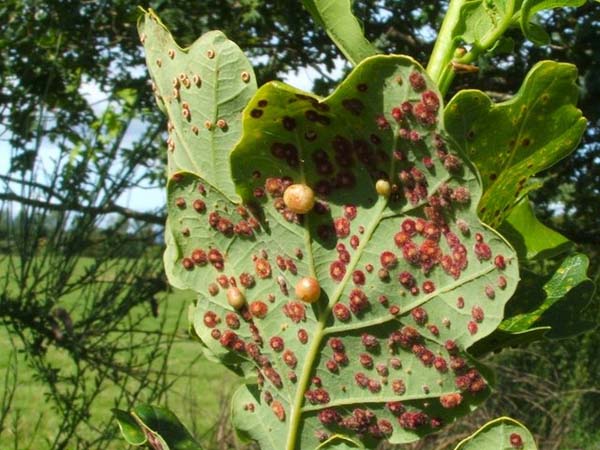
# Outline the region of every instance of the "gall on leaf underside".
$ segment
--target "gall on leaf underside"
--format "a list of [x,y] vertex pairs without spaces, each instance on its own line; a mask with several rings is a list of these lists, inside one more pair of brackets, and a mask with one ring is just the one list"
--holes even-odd
[[[258,441],[263,449],[312,449],[335,437],[371,447],[384,438],[394,443],[411,442],[472,411],[489,393],[491,374],[465,353],[468,347],[494,330],[502,319],[504,306],[516,287],[518,276],[516,254],[503,238],[478,220],[476,210],[482,188],[473,166],[462,157],[443,129],[441,96],[418,63],[404,56],[374,56],[360,63],[330,97],[323,99],[274,81],[259,89],[243,112],[243,137],[231,154],[232,179],[242,202],[236,203],[194,170],[174,173],[168,183],[168,224],[174,237],[167,252],[171,260],[169,277],[199,295],[190,313],[193,329],[210,354],[257,383],[240,387],[233,399],[233,421],[239,436]],[[292,183],[310,186],[318,197],[310,213],[297,214],[287,208],[282,195]],[[295,298],[295,286],[303,276],[317,279],[321,288],[320,298],[310,305]],[[237,310],[228,303],[227,292],[233,286],[243,292],[246,304]],[[374,185],[381,179],[390,183],[390,191],[380,196]]]

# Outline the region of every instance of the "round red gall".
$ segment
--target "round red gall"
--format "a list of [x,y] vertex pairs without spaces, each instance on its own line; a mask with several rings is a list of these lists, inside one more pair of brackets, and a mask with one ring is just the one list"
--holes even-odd
[[462,403],[463,398],[462,394],[458,393],[452,393],[446,394],[441,396],[439,400],[443,408],[449,409],[454,408],[458,406]]
[[340,261],[334,261],[330,266],[330,275],[333,280],[337,282],[339,282],[342,280],[346,273],[346,268],[344,264]]
[[211,296],[216,296],[219,292],[219,288],[218,284],[214,283],[210,283],[208,286],[208,291]]
[[284,348],[284,342],[282,338],[278,336],[275,336],[270,339],[269,343],[272,349],[277,352],[281,352]]
[[299,329],[297,333],[298,341],[299,339],[300,343],[305,344],[308,342],[308,337],[309,339],[308,332],[304,329]]
[[334,220],[334,229],[337,237],[340,238],[344,238],[348,236],[350,232],[350,224],[349,220],[345,217],[339,217]]
[[233,313],[227,313],[225,317],[225,321],[227,325],[230,329],[239,329],[240,325],[240,323],[239,319],[237,315]]
[[350,311],[347,306],[342,303],[336,303],[333,308],[333,313],[335,317],[339,320],[343,322],[347,322],[351,318],[351,314]]
[[185,270],[192,270],[194,267],[194,261],[190,258],[186,258],[188,257],[184,258],[183,257],[182,264]]
[[429,280],[428,280],[423,283],[422,288],[424,293],[429,294],[435,291],[435,286],[433,282]]
[[371,356],[367,354],[364,353],[359,355],[359,361],[361,365],[365,368],[370,369],[373,367],[373,360]]
[[344,216],[350,220],[353,220],[357,215],[357,207],[354,205],[345,205],[344,208]]
[[355,270],[352,274],[353,283],[357,285],[364,285],[366,280],[365,277],[364,273],[360,270]]
[[249,310],[252,315],[253,316],[257,318],[262,319],[267,316],[268,309],[268,305],[263,302],[259,300],[252,302],[249,306]]
[[259,278],[263,279],[267,278],[271,276],[271,267],[269,262],[265,259],[261,258],[257,258],[254,263],[255,265],[255,269],[256,273]]
[[209,311],[204,314],[204,316],[203,321],[206,327],[210,328],[214,328],[219,322],[220,321],[218,317],[214,312],[210,311]]
[[386,403],[386,406],[389,411],[395,416],[399,416],[406,411],[406,409],[402,403],[398,401],[393,401],[395,402],[390,402]]
[[478,326],[477,323],[473,321],[469,321],[467,325],[467,328],[470,334],[472,335],[476,334],[478,330]]
[[381,253],[380,258],[380,262],[383,268],[388,269],[392,269],[396,267],[398,261],[396,256],[393,252],[389,251],[385,251]]
[[412,72],[409,76],[409,82],[411,86],[414,90],[419,91],[423,90],[426,86],[426,84],[425,80],[423,76],[420,72],[414,71],[416,72]]
[[510,445],[514,448],[518,449],[522,449],[524,445],[523,442],[521,435],[517,433],[512,433],[509,438],[510,441]]
[[331,348],[334,352],[343,352],[345,351],[345,347],[341,339],[339,338],[332,338],[329,340],[329,344]]
[[196,212],[201,213],[205,212],[206,208],[205,202],[203,200],[197,199],[193,201],[193,207]]
[[282,358],[285,364],[289,367],[293,369],[296,367],[297,363],[297,359],[295,355],[292,350],[286,349],[282,355]]
[[398,395],[402,395],[406,392],[406,388],[405,384],[403,380],[402,380],[397,379],[392,381],[392,389],[394,393]]
[[411,314],[414,320],[417,324],[422,325],[426,323],[428,319],[428,317],[427,313],[424,309],[420,307],[415,307],[411,312]]
[[476,305],[472,308],[471,314],[472,318],[477,322],[480,323],[483,321],[484,317],[484,313],[483,309],[480,306]]
[[505,289],[507,285],[507,279],[503,276],[502,275],[498,277],[498,279],[497,284],[500,289]]
[[428,91],[423,92],[421,96],[421,101],[428,111],[433,112],[437,112],[439,108],[440,104],[439,98],[436,93],[430,90],[426,90]]

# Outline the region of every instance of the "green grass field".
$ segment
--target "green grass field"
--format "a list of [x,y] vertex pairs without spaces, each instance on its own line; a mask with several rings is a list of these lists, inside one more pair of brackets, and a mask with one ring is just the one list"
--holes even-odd
[[[158,321],[166,319],[165,332],[175,333],[177,337],[169,355],[166,382],[174,382],[161,406],[166,406],[173,410],[196,437],[205,442],[215,434],[213,428],[220,422],[218,414],[239,381],[235,375],[218,364],[208,361],[202,356],[199,344],[187,338],[187,317],[185,312],[193,297],[190,293],[179,291],[168,294],[161,303],[159,317],[148,316],[142,326],[149,329],[157,328]],[[60,417],[45,399],[47,386],[35,377],[36,371],[30,367],[25,354],[21,352],[17,354],[18,384],[5,428],[0,435],[0,449],[41,450],[48,448],[60,422]],[[89,425],[104,423],[112,416],[111,408],[115,407],[115,398],[120,392],[115,386],[104,389],[94,401],[90,412]],[[11,346],[7,329],[0,324],[0,397],[5,389],[5,378],[11,364]],[[57,367],[68,367],[72,364],[69,354],[51,347],[47,358]],[[126,448],[125,442],[119,439],[105,448],[109,450]],[[75,295],[65,300],[66,303],[78,301]],[[145,401],[142,394],[139,401]]]

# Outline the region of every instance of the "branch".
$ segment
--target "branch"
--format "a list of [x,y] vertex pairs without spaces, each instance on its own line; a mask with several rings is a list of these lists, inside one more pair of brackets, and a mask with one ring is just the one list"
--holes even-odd
[[166,220],[165,215],[137,211],[114,204],[109,204],[100,207],[75,204],[58,204],[24,197],[11,193],[0,193],[0,200],[12,201],[31,206],[57,211],[72,211],[81,212],[98,216],[103,215],[116,213],[128,218],[142,221],[148,223],[164,225]]
[[47,194],[52,196],[64,202],[64,197],[55,192],[53,188],[49,186],[32,181],[23,179],[19,179],[13,178],[7,175],[0,175],[0,179],[8,183],[16,183],[27,186],[39,189]]

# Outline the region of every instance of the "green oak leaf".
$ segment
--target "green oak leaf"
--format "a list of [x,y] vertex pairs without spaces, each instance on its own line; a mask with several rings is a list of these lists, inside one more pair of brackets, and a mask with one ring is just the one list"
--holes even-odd
[[537,341],[543,339],[545,335],[552,327],[547,326],[545,327],[538,327],[532,328],[522,331],[514,332],[510,332],[499,329],[477,342],[469,349],[469,353],[476,358],[481,358],[491,353],[494,353],[507,348],[518,347],[522,347]]
[[354,66],[367,57],[375,55],[379,51],[364,37],[362,26],[353,14],[350,0],[302,0],[303,5],[313,18],[317,24],[324,28],[327,33],[338,48]]
[[500,0],[496,1],[482,0],[467,0],[462,3],[458,19],[453,31],[453,35],[468,44],[472,45],[477,49],[486,50],[494,46],[497,40],[501,39],[506,30],[514,26],[520,26],[524,36],[536,44],[541,45],[549,43],[550,38],[544,29],[534,21],[535,15],[544,10],[565,7],[576,7],[584,5],[587,0]]
[[148,405],[139,405],[129,412],[117,409],[113,410],[123,436],[130,445],[137,446],[146,445],[154,450],[201,450],[200,446],[193,438],[189,432],[174,414],[165,408]]
[[508,417],[502,417],[492,420],[484,425],[472,435],[460,442],[454,449],[457,450],[537,450],[537,446],[533,437],[527,428],[523,425],[515,420]]
[[514,52],[515,44],[514,39],[507,37],[502,37],[487,51],[494,56],[501,55],[511,54]]
[[514,13],[518,7],[518,2],[507,0],[490,1],[486,0],[468,0],[463,2],[460,12],[460,17],[453,32],[455,36],[466,43],[471,44],[480,49],[487,49],[493,46],[499,37],[498,35],[512,23]]
[[526,270],[522,275],[522,279],[514,295],[508,303],[505,312],[505,318],[498,329],[473,345],[468,351],[476,358],[505,348],[525,345],[543,338],[556,339],[565,338],[588,331],[597,326],[595,322],[586,318],[586,311],[595,291],[595,285],[587,276],[589,262],[586,256],[581,254],[574,254],[565,258],[555,272],[550,276],[543,276]]
[[[444,129],[440,94],[417,62],[405,56],[375,56],[361,62],[331,96],[323,99],[275,81],[260,88],[243,112],[243,137],[231,155],[232,176],[241,202],[235,202],[196,173],[183,171],[172,174],[167,187],[168,225],[173,232],[167,250],[169,278],[199,295],[191,313],[194,331],[210,353],[258,384],[239,387],[232,402],[233,422],[240,437],[257,441],[262,449],[313,449],[332,438],[373,448],[383,437],[393,443],[411,442],[472,411],[485,399],[494,377],[465,351],[493,331],[502,320],[504,307],[519,282],[516,253],[503,238],[476,218],[482,185],[474,168],[461,154]],[[317,205],[307,214],[296,214],[286,206],[281,194],[290,183],[306,184],[316,191]],[[295,288],[302,276],[317,279],[322,293],[314,304],[303,303],[296,297]],[[229,304],[229,293],[243,293],[247,304],[238,310]]]
[[[564,338],[587,331],[596,325],[594,321],[585,319],[584,312],[590,301],[595,289],[595,285],[587,275],[589,264],[587,256],[580,254],[575,254],[565,258],[552,277],[543,284],[543,295],[537,294],[537,299],[543,299],[535,308],[527,307],[527,300],[532,301],[531,288],[524,291],[522,296],[518,290],[507,306],[507,313],[509,317],[500,324],[500,329],[511,333],[524,331],[536,327],[552,327],[545,337],[554,338]],[[533,289],[539,289],[536,283],[531,285]],[[517,310],[512,311],[512,303]]]
[[510,212],[508,216],[498,229],[513,246],[521,259],[536,259],[541,260],[550,258],[569,250],[572,246],[572,242],[559,233],[547,227],[538,220],[535,216],[532,206],[527,197],[523,197]]
[[532,22],[533,17],[538,13],[544,10],[566,7],[578,7],[585,4],[587,0],[524,0],[520,10],[520,18],[519,22],[523,33],[528,39],[537,44],[543,45],[550,42],[550,38],[543,28]]
[[147,440],[146,435],[132,414],[126,411],[117,409],[112,409],[120,429],[121,433],[129,445],[139,446],[145,444]]
[[[138,31],[146,53],[146,62],[153,81],[153,90],[158,104],[169,118],[167,148],[169,175],[181,170],[187,170],[198,174],[234,201],[238,200],[231,178],[229,159],[229,154],[241,136],[242,128],[241,121],[243,109],[256,90],[256,81],[252,67],[244,54],[234,42],[228,40],[223,33],[216,31],[206,33],[188,48],[181,49],[155,13],[151,10],[144,13],[138,24]],[[169,243],[173,240],[171,226],[167,224],[165,232],[167,251],[163,259],[167,274],[173,272],[169,266],[177,256],[171,254],[173,247]],[[170,284],[176,288],[185,289],[176,279],[169,279]]]
[[241,136],[241,112],[256,90],[256,81],[252,66],[242,51],[220,31],[212,31],[203,35],[188,48],[181,49],[155,13],[151,10],[142,15],[138,24],[138,31],[145,51],[147,66],[153,81],[153,90],[158,103],[169,118],[167,148],[169,175],[183,169],[201,175],[203,179],[236,202],[237,198],[230,174],[229,154]]
[[586,120],[575,106],[578,95],[576,67],[570,64],[543,61],[533,67],[516,95],[508,101],[496,104],[483,92],[475,90],[464,90],[455,95],[445,109],[445,120],[448,131],[477,167],[482,177],[484,191],[478,210],[483,220],[494,227],[499,226],[518,202],[531,188],[527,183],[531,176],[551,166],[572,152],[578,144],[586,126]]

